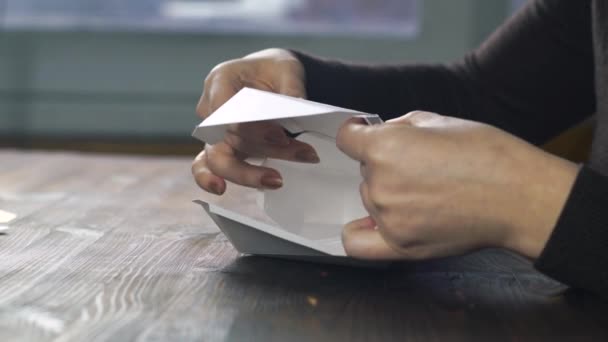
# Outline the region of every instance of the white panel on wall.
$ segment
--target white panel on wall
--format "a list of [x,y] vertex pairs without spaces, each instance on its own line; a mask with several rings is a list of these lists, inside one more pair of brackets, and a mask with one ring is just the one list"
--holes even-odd
[[118,1],[96,0],[3,0],[6,4],[5,27],[10,28],[81,29],[108,30],[120,29],[164,31],[262,33],[334,35],[364,34],[412,37],[418,32],[420,13],[420,0],[335,0],[331,1],[321,0],[126,0]]

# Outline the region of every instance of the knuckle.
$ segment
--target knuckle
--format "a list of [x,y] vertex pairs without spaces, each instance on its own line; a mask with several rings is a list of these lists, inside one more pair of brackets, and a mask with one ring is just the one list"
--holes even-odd
[[214,67],[210,71],[205,78],[204,83],[204,88],[210,88],[216,80],[222,79],[227,74],[234,68],[238,61],[239,60],[230,60],[218,64]]
[[367,162],[372,165],[376,166],[383,165],[391,159],[387,156],[393,154],[390,152],[392,147],[390,143],[385,140],[387,139],[379,139],[371,138],[366,146],[365,145],[364,151],[367,156]]
[[208,180],[209,178],[207,174],[203,173],[199,173],[195,175],[194,179],[197,185],[201,188],[205,190],[209,190],[209,184]]
[[381,211],[386,208],[385,193],[383,187],[376,182],[370,182],[368,186],[368,196],[369,200],[374,207]]
[[204,160],[206,156],[206,152],[204,148],[203,149],[200,153],[199,151],[198,155],[194,158],[193,163],[193,164]]
[[391,242],[395,246],[401,247],[405,241],[407,243],[407,237],[404,233],[404,229],[403,225],[396,224],[394,219],[389,213],[385,213],[380,216],[378,220],[382,228],[382,234],[386,241]]
[[234,64],[235,60],[228,60],[220,63],[214,66],[209,73],[208,77],[207,78],[209,79],[213,79],[217,75],[228,69]]
[[206,155],[205,151],[202,151],[195,157],[191,164],[191,168],[192,174],[194,174],[198,173],[206,168]]
[[282,59],[277,62],[277,68],[282,71],[282,73],[288,77],[290,81],[294,82],[294,83],[298,82],[299,84],[300,76],[304,73],[302,64],[297,59],[293,58],[289,58],[287,59]]
[[216,158],[215,157],[219,154],[218,148],[218,144],[212,144],[214,145],[208,144],[205,146],[205,150],[204,152],[207,160],[209,161]]
[[412,221],[410,212],[401,208],[386,210],[379,216],[377,221],[382,228],[383,235],[390,241],[397,242],[400,247],[412,245],[420,239],[421,226],[417,223],[415,218]]
[[199,104],[197,106],[195,111],[198,117],[203,119],[206,118],[207,115],[206,110],[205,110],[203,105]]
[[228,145],[237,150],[240,150],[241,145],[243,145],[242,143],[242,139],[237,135],[230,132],[227,132],[224,136],[224,142]]
[[384,225],[388,228],[387,232],[390,236],[394,238],[398,235],[403,235],[403,233],[407,231],[404,223],[400,222],[400,218],[393,212],[388,212],[383,215],[383,220]]
[[346,140],[346,133],[347,127],[346,125],[342,125],[338,131],[336,137],[336,146],[342,151],[343,151],[346,143],[345,138]]
[[203,167],[203,168],[199,167],[195,168],[193,166],[193,177],[196,184],[203,189],[208,191],[210,188],[210,179],[211,173],[207,168]]
[[204,79],[203,85],[204,83],[204,88],[206,89],[210,88],[211,85],[215,77],[215,70],[214,72],[213,70],[209,72]]
[[216,78],[222,67],[220,66],[223,64],[219,64],[219,65],[213,68],[207,75],[204,80],[204,88],[206,89],[210,88],[213,82]]
[[198,174],[200,172],[201,166],[201,161],[196,159],[192,162],[191,167],[191,173],[194,175]]
[[248,186],[253,187],[260,187],[260,177],[257,172],[252,172],[252,170],[243,169],[238,171],[237,173],[236,180],[239,184]]
[[222,161],[223,157],[221,153],[218,151],[217,146],[213,145],[207,147],[206,152],[206,161],[207,159],[206,165],[209,170],[214,173],[217,173],[218,169],[220,169],[223,162]]
[[370,147],[371,152],[368,152],[366,161],[370,166],[375,167],[386,164],[387,159],[386,161],[385,153],[382,152],[382,150],[376,149]]
[[[368,199],[367,188],[367,186],[365,182],[361,182],[359,186],[359,190],[360,196],[364,201],[365,202],[366,199]],[[368,203],[364,203],[362,203],[365,205]]]
[[422,110],[414,110],[410,112],[406,115],[412,117],[416,117],[423,116],[430,113]]
[[279,59],[276,63],[277,68],[280,69],[285,72],[289,72],[290,71],[296,66],[293,60],[289,59]]
[[410,112],[405,116],[411,124],[415,125],[421,123],[437,119],[442,117],[440,115],[435,113],[420,110],[416,110],[411,112]]
[[208,108],[208,97],[205,91],[204,91],[202,96],[197,105],[195,110],[196,114],[199,118],[206,119],[209,115],[207,108]]

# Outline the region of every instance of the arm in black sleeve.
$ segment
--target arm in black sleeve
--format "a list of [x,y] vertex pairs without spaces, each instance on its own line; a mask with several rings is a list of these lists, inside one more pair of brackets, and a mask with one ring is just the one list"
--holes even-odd
[[584,166],[579,173],[569,197],[551,236],[535,265],[538,270],[570,286],[592,291],[608,298],[608,215],[606,211],[606,200],[608,196],[608,178],[588,166]]
[[480,47],[458,62],[448,65],[410,64],[387,66],[357,65],[317,58],[300,52],[295,53],[306,69],[308,97],[312,100],[379,114],[385,119],[397,117],[413,110],[425,110],[492,124],[534,143],[542,143],[592,114],[595,109],[590,1],[537,0],[530,3],[501,27]]

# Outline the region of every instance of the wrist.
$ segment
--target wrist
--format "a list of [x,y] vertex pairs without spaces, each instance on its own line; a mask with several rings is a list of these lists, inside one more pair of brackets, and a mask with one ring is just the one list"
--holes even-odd
[[579,165],[561,158],[543,152],[545,158],[540,158],[539,162],[533,170],[520,185],[520,195],[516,199],[515,211],[510,212],[511,218],[506,239],[503,247],[507,248],[532,259],[538,258],[552,233],[556,225],[567,200],[580,169]]

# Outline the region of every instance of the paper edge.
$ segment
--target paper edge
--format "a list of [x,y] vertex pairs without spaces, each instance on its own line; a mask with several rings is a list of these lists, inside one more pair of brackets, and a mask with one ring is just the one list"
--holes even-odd
[[326,254],[327,256],[340,257],[347,257],[346,253],[340,254],[334,254],[330,249],[318,244],[311,240],[278,228],[273,227],[273,226],[238,213],[226,208],[200,200],[195,201],[195,203],[207,205],[210,212],[245,225],[251,228],[271,235],[289,242]]
[[[212,125],[205,125],[206,119],[197,125],[191,135],[195,138],[209,144],[214,144],[222,141],[226,130],[226,126],[231,124],[246,123],[266,121],[281,121],[286,122],[290,119],[300,119],[326,115],[341,115],[353,117],[357,117],[365,119],[368,124],[372,125],[382,123],[382,119],[376,114],[371,114],[349,109],[330,105],[305,99],[293,97],[281,94],[245,87],[240,90],[236,95],[244,91],[261,93],[267,95],[276,96],[288,99],[295,102],[303,102],[321,107],[326,110],[298,116],[287,115],[273,118],[274,119],[257,120],[253,119]],[[301,133],[295,131],[295,126],[290,126],[282,125],[292,133]],[[309,130],[315,132],[317,130]],[[205,140],[204,136],[208,137]]]

